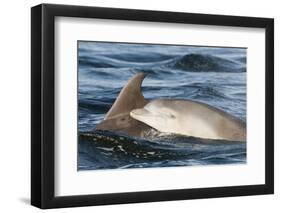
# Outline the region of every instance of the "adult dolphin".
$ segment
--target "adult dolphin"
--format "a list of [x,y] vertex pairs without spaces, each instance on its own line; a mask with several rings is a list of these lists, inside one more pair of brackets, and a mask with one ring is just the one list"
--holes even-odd
[[130,116],[130,112],[134,109],[144,107],[149,101],[145,100],[141,91],[141,87],[143,80],[145,77],[144,73],[138,73],[130,79],[127,84],[123,87],[111,108],[105,116],[104,120],[99,123],[95,128],[95,130],[106,130],[120,132],[133,136],[141,137],[145,136],[146,132],[148,132],[153,128],[146,124],[135,119]]
[[221,139],[233,141],[246,141],[246,124],[239,119],[221,110],[206,104],[189,100],[159,99],[150,102],[142,108],[132,110],[130,114],[134,119],[141,121],[161,132],[173,133],[209,139]]

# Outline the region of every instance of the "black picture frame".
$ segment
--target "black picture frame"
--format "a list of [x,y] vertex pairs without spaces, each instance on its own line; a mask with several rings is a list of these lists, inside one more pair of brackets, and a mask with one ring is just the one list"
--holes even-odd
[[[274,20],[270,18],[265,18],[230,16],[186,13],[142,10],[119,9],[96,7],[58,5],[48,4],[42,4],[31,8],[31,204],[37,207],[45,209],[50,208],[70,207],[113,204],[147,202],[220,197],[268,194],[274,193]],[[246,27],[255,28],[264,28],[266,36],[265,61],[266,106],[265,165],[265,184],[257,185],[235,186],[231,186],[208,188],[153,191],[121,193],[65,196],[56,197],[54,194],[55,185],[54,154],[55,110],[54,59],[54,53],[55,49],[54,38],[54,21],[57,16],[68,17],[93,18],[123,20],[154,22],[175,23],[209,25]]]

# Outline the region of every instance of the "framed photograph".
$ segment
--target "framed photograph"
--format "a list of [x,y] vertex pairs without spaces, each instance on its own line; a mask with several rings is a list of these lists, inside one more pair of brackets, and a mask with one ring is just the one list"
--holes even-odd
[[31,204],[40,208],[52,208],[97,205],[146,202],[267,194],[273,194],[274,187],[274,20],[269,18],[246,17],[155,11],[43,4],[31,8],[31,59],[32,127],[31,154]]

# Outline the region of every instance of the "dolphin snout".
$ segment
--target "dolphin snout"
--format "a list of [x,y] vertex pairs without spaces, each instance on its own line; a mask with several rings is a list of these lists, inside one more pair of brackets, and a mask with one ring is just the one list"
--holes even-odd
[[129,113],[132,114],[137,115],[141,115],[142,113],[142,109],[137,109],[133,110]]
[[134,118],[134,116],[147,116],[151,114],[149,111],[143,108],[139,108],[141,109],[135,109],[130,112],[130,116]]

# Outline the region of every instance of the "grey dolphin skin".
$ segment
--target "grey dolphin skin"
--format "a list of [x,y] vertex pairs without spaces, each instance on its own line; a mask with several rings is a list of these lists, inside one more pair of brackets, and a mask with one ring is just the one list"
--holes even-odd
[[132,78],[131,78],[121,91],[118,96],[111,108],[105,116],[104,120],[99,123],[94,130],[106,130],[120,132],[124,133],[128,135],[140,137],[144,137],[145,133],[152,129],[151,127],[144,123],[132,118],[129,113],[134,109],[140,108],[145,106],[149,101],[145,100],[142,94],[141,89],[142,82],[145,77],[144,73],[138,73]]
[[188,100],[166,99],[158,99],[150,102],[142,108],[138,109],[132,110],[130,114],[134,119],[141,121],[161,132],[172,133],[208,139],[212,139],[236,141],[246,141],[246,124],[239,119],[221,110],[203,103]]
[[96,126],[95,130],[107,130],[121,132],[131,136],[144,137],[146,133],[153,129],[157,130],[161,132],[172,133],[208,139],[222,139],[232,141],[246,141],[246,124],[239,119],[221,110],[206,104],[190,100],[164,99],[153,100],[149,102],[144,99],[141,90],[141,85],[145,75],[142,73],[138,73],[124,86],[111,108],[106,115],[103,121]]

